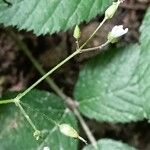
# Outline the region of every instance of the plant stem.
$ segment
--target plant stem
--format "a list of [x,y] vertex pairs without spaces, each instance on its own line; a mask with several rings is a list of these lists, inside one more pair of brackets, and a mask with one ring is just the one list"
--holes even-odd
[[82,49],[89,41],[96,33],[101,27],[105,22],[105,21],[108,19],[104,18],[97,28],[95,30],[83,45],[73,53],[64,60],[57,65],[48,72],[38,80],[32,85],[23,92],[24,93],[19,94],[19,99],[20,99],[33,89],[33,88],[46,78],[56,70],[64,64],[69,60],[81,52]]
[[[16,41],[20,48],[22,50],[32,63],[33,65],[39,72],[42,76],[46,74],[46,72],[42,67],[40,63],[38,63],[38,62],[32,55],[30,51],[24,42],[17,38],[17,36],[12,32],[10,32],[10,34],[15,41]],[[61,93],[59,88],[50,77],[48,77],[44,79],[46,80],[46,81],[51,88],[61,97],[63,97],[63,99],[66,99],[66,97],[64,93],[62,91]]]
[[80,49],[84,49],[82,48],[89,42],[99,29],[100,29],[107,19],[105,18],[104,18],[97,28],[95,30],[85,42],[81,47],[80,45]]
[[57,65],[48,72],[38,80],[32,85],[23,92],[24,93],[19,94],[18,98],[21,99],[23,97],[29,92],[37,85],[51,74],[60,67],[64,64],[69,60],[75,56],[80,53],[80,49],[77,49],[76,51],[69,56],[64,60]]
[[[74,113],[78,119],[89,140],[94,146],[96,142],[96,141],[89,128],[84,120],[77,109],[76,108],[76,107],[78,104],[76,100],[74,100],[63,93],[62,91],[49,76],[48,78],[47,76],[46,80],[47,82],[50,86],[57,94],[59,96],[64,100],[69,107],[70,109],[71,107]],[[18,39],[17,36],[15,36],[12,32],[13,37],[16,41],[20,47],[30,60],[40,73],[41,75],[45,74],[45,72],[42,67],[38,62],[32,55],[30,51],[26,45],[25,44],[25,43]],[[72,106],[69,106],[70,105]]]
[[82,49],[80,53],[91,51],[95,50],[99,50],[103,48],[104,47],[109,44],[109,41],[106,41],[105,43],[99,46],[94,47],[85,49]]
[[[95,34],[100,28],[104,23],[106,20],[106,18],[103,19],[103,20],[93,33],[84,44],[80,47],[77,41],[77,50],[69,56],[64,60],[57,65],[48,72],[45,75],[45,71],[42,68],[32,56],[25,44],[23,42],[19,42],[17,39],[17,42],[22,49],[29,58],[33,64],[43,76],[32,85],[28,88],[22,93],[16,96],[18,97],[15,97],[19,100],[23,97],[29,92],[37,85],[42,81],[45,79],[47,79],[46,80],[57,94],[63,99],[68,103],[66,104],[72,104],[72,99],[65,95],[53,81],[48,78],[47,77],[64,64],[68,61],[75,56],[80,53],[86,51],[90,51],[84,48],[82,52],[82,49],[89,41]],[[87,135],[87,136],[93,145],[95,146],[96,141],[94,137],[90,131],[90,130],[80,114],[76,108],[72,108],[72,109],[75,113],[75,114],[79,120],[84,130]],[[26,113],[22,106],[21,106],[20,102],[15,102],[16,104],[19,108],[22,113],[29,123],[33,128],[36,131],[34,132],[38,131],[36,127],[32,121]],[[16,37],[13,34],[11,35],[14,37]]]
[[20,102],[15,102],[16,106],[19,108],[21,112],[29,123],[32,127],[34,130],[34,131],[38,131],[36,127],[30,118],[27,114],[24,109],[21,105]]
[[90,130],[86,123],[82,117],[77,109],[76,110],[75,108],[74,113],[78,119],[87,136],[90,141],[96,150],[97,149],[98,149],[96,142],[96,140]]
[[79,44],[79,40],[77,38],[76,43],[76,47],[77,45],[76,49],[79,49],[80,48]]
[[14,99],[10,99],[6,100],[0,100],[0,104],[5,104],[14,103]]

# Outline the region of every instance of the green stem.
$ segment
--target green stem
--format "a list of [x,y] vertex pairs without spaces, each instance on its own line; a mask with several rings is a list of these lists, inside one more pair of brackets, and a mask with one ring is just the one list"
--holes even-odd
[[100,50],[111,42],[107,41],[105,43],[99,46],[94,47],[85,49],[82,49],[80,53],[92,51],[96,50]]
[[[21,99],[23,97],[29,92],[37,85],[42,81],[45,79],[56,70],[64,64],[69,60],[81,52],[81,50],[89,41],[95,34],[97,32],[107,19],[105,17],[103,20],[96,29],[93,33],[83,45],[73,53],[64,60],[57,65],[43,76],[32,85],[28,88],[22,93],[18,95],[18,98]],[[43,72],[41,69],[40,71],[43,73]],[[28,53],[27,55],[29,55]]]
[[6,100],[0,100],[0,104],[5,104],[14,103],[14,99],[10,99]]
[[[16,41],[20,48],[22,50],[32,63],[34,67],[38,70],[41,75],[44,76],[46,73],[44,69],[42,68],[41,64],[37,62],[37,61],[32,55],[30,51],[24,42],[23,42],[19,39],[17,37],[13,32],[9,32],[9,33],[12,37]],[[59,88],[50,77],[48,77],[45,79],[46,81],[49,85],[58,95],[64,99],[66,99],[66,96]]]
[[82,50],[78,49],[76,51],[69,56],[64,60],[57,65],[43,76],[32,85],[28,88],[22,93],[18,95],[18,98],[21,99],[23,97],[29,92],[37,85],[51,74],[60,67],[68,61],[75,56],[80,53],[80,51]]
[[81,47],[80,45],[80,49],[81,49],[89,42],[99,29],[100,29],[107,19],[108,18],[104,18],[97,28],[95,30],[91,35],[85,42]]
[[29,123],[32,127],[34,130],[34,131],[38,131],[36,127],[30,118],[27,114],[24,109],[21,105],[20,102],[15,102],[16,106],[19,108],[21,112]]

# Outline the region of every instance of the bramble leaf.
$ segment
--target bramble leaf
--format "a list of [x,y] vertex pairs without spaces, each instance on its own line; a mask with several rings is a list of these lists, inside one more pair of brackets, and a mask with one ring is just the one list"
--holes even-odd
[[1,0],[0,1],[0,23],[2,23],[6,26],[17,26],[18,29],[25,29],[29,31],[33,30],[34,33],[38,35],[57,32],[61,30],[67,30],[67,29],[84,21],[88,21],[94,17],[98,14],[103,13],[106,8],[106,7],[110,5],[113,0],[60,0],[11,0],[12,6],[7,7],[9,6]]
[[[145,94],[142,89],[143,87],[148,88],[150,84],[148,81],[150,80],[149,68],[147,68],[147,71],[140,65],[148,65],[149,61],[145,61],[145,57],[142,57],[140,47],[137,45],[133,45],[125,48],[115,49],[111,49],[105,53],[101,54],[89,61],[89,63],[85,67],[80,73],[78,81],[75,90],[75,97],[79,102],[80,106],[79,107],[80,112],[84,115],[90,118],[93,118],[100,121],[117,122],[122,122],[122,123],[126,122],[142,120],[146,116],[143,107],[145,101],[144,96],[145,98]],[[142,74],[146,71],[147,73],[143,77]],[[147,55],[147,57],[150,60],[150,55]],[[147,83],[143,82],[144,79]]]
[[[98,149],[96,150],[136,150],[136,149],[132,147],[127,145],[127,144],[122,143],[122,142],[109,139],[102,139],[98,141],[97,144]],[[89,145],[87,146],[82,150],[95,150],[93,146],[91,145]]]
[[45,147],[48,147],[53,150],[64,149],[68,149],[77,150],[77,141],[71,138],[69,138],[61,134],[59,130],[54,124],[51,120],[52,119],[58,123],[67,123],[69,124],[76,129],[77,129],[77,125],[76,120],[74,116],[70,111],[65,109],[64,105],[60,99],[56,96],[45,91],[33,90],[23,98],[22,99],[22,105],[38,129],[38,130],[42,131],[42,138],[38,141],[37,142],[33,136],[33,130],[28,123],[24,117],[15,105],[13,104],[8,105],[1,107],[0,112],[0,123],[1,121],[0,130],[0,149],[3,150],[12,149],[12,148],[16,150],[42,150],[44,146]]
[[[143,61],[141,61],[141,64],[140,64],[144,71],[140,73],[143,78],[142,77],[141,82],[143,82],[142,86],[141,87],[141,91],[143,91],[143,97],[145,100],[144,106],[144,110],[146,111],[145,115],[149,120],[150,118],[150,87],[149,89],[150,85],[150,57],[149,59],[150,53],[150,33],[149,35],[150,27],[150,8],[148,9],[143,22],[141,28],[140,27],[141,35],[140,39],[141,45],[141,54],[143,58]],[[147,78],[144,77],[146,76]]]

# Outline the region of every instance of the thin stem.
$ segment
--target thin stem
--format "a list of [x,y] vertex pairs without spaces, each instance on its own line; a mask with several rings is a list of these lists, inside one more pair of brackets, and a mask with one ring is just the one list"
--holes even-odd
[[83,45],[73,53],[64,60],[57,65],[43,76],[32,85],[23,92],[24,93],[19,94],[19,99],[20,99],[33,89],[33,88],[46,78],[56,70],[64,64],[69,60],[81,52],[81,50],[89,41],[95,34],[97,32],[107,19],[105,17],[103,20],[96,29],[93,33]]
[[27,104],[21,101],[20,100],[20,104],[22,104],[22,106],[23,106],[29,109],[29,110],[38,112],[38,114],[42,115],[44,117],[50,122],[57,126],[58,126],[58,123],[54,120],[50,118],[46,115],[45,114],[40,112],[39,110],[31,108],[30,105]]
[[79,49],[80,48],[79,44],[79,40],[77,38],[76,42],[77,48],[75,49]]
[[88,138],[91,142],[95,149],[98,149],[96,142],[96,140],[92,134],[89,128],[84,120],[76,108],[74,111],[74,113],[78,119],[82,126]]
[[51,74],[60,67],[64,64],[69,60],[75,56],[80,53],[80,49],[77,50],[69,56],[64,60],[57,65],[48,72],[38,80],[32,85],[23,92],[24,93],[19,94],[18,98],[21,99],[23,97],[29,92],[37,85]]
[[94,47],[85,49],[82,49],[80,53],[91,51],[98,50],[102,49],[104,47],[110,43],[111,42],[107,41],[105,43],[99,46]]
[[[11,35],[14,40],[15,38],[15,40],[19,46],[21,50],[22,50],[32,63],[33,65],[39,72],[42,76],[46,74],[46,72],[42,67],[40,63],[38,63],[38,62],[32,55],[30,51],[24,42],[17,38],[17,36],[12,32],[10,32],[10,36]],[[66,96],[65,95],[54,82],[50,77],[45,78],[46,81],[51,88],[61,97],[63,97],[63,99],[66,99]]]
[[80,45],[80,49],[84,49],[82,48],[89,42],[99,29],[100,29],[107,19],[106,16],[95,30],[85,42],[81,47]]
[[14,103],[14,99],[10,99],[6,100],[0,100],[0,104],[5,104]]
[[34,131],[38,131],[36,127],[30,118],[27,114],[24,109],[21,105],[20,102],[15,102],[16,106],[19,108],[21,112],[29,123],[32,127],[34,130]]

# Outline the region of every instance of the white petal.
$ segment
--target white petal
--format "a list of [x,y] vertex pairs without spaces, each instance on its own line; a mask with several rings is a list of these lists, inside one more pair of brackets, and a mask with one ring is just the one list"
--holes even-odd
[[111,32],[111,34],[114,38],[118,38],[123,35],[127,33],[128,32],[128,28],[124,29],[123,30],[123,25],[118,25],[120,26],[114,26]]
[[43,148],[43,150],[50,150],[50,148],[46,146],[46,147]]

